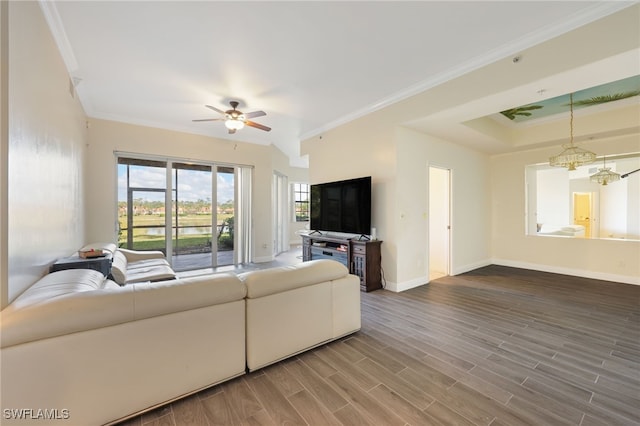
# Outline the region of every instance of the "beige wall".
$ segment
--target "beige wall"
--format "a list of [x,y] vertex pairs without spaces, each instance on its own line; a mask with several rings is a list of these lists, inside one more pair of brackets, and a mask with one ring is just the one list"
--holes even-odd
[[396,252],[397,248],[394,217],[396,158],[395,135],[393,128],[383,124],[382,112],[377,112],[325,133],[321,136],[305,141],[302,145],[301,153],[309,155],[309,180],[312,184],[366,176],[372,176],[372,225],[377,231],[377,238],[382,241],[382,265],[386,279],[393,285],[397,279]]
[[[427,169],[430,164],[451,168],[454,183],[452,260],[454,274],[484,263],[488,256],[493,262],[638,283],[639,242],[556,239],[524,235],[523,166],[532,162],[545,161],[555,148],[498,156],[491,158],[426,135],[400,128],[404,122],[467,105],[470,119],[477,117],[474,105],[487,105],[486,98],[520,85],[531,84],[560,71],[569,70],[637,47],[637,38],[610,27],[627,27],[637,32],[633,19],[638,7],[591,25],[596,31],[583,28],[523,53],[525,60],[516,73],[508,58],[344,125],[302,143],[302,154],[310,154],[310,167],[306,180],[313,183],[363,176],[373,176],[373,225],[383,243],[383,266],[389,286],[396,289],[412,287],[427,275]],[[264,259],[271,258],[271,176],[275,169],[295,180],[305,173],[287,168],[285,158],[272,147],[264,147],[151,128],[93,119],[87,132],[82,108],[70,91],[67,72],[37,2],[2,2],[0,40],[2,63],[0,86],[2,98],[0,168],[0,274],[2,307],[46,271],[52,260],[69,254],[87,241],[114,240],[116,230],[116,168],[113,150],[254,165],[254,256]],[[605,141],[592,144],[598,155],[637,149],[637,135],[630,140]],[[590,49],[574,49],[586,42]]]
[[[640,284],[640,241],[567,239],[525,235],[525,165],[545,162],[558,150],[558,146],[503,155],[489,156],[410,129],[398,127],[390,140],[358,137],[369,121],[365,116],[356,124],[344,126],[319,140],[306,142],[305,147],[310,156],[311,183],[368,175],[373,176],[373,223],[378,229],[378,237],[383,240],[383,266],[389,289],[399,291],[428,282],[428,167],[432,165],[451,169],[452,187],[451,271],[454,275],[492,263],[636,284]],[[630,152],[637,152],[640,148],[637,134],[590,143],[587,147],[602,155]],[[387,157],[373,154],[387,151]],[[348,152],[348,155],[335,155],[335,152]],[[394,158],[393,164],[381,159]],[[357,161],[360,151],[363,155],[362,161]]]
[[[549,157],[558,153],[559,147],[554,147],[491,157],[491,170],[492,230],[491,247],[493,262],[497,264],[520,267],[621,282],[640,284],[640,241],[608,240],[595,240],[575,238],[566,238],[525,235],[525,165],[547,162]],[[640,151],[640,142],[637,134],[629,136],[585,143],[582,146],[601,155],[609,155]],[[629,179],[639,177],[632,174]]]
[[89,188],[87,214],[87,241],[112,241],[116,240],[117,224],[117,169],[114,151],[226,163],[248,165],[254,166],[253,205],[253,228],[254,258],[258,261],[266,261],[272,259],[272,221],[271,188],[274,163],[278,163],[284,174],[288,173],[284,154],[272,146],[263,146],[208,137],[105,120],[90,119],[87,165],[91,172],[87,178],[87,183]]
[[398,254],[397,290],[401,290],[428,282],[429,270],[428,260],[429,256],[429,213],[439,206],[428,206],[429,192],[429,166],[436,166],[451,170],[451,238],[451,274],[459,274],[490,263],[490,199],[488,195],[490,190],[489,156],[412,130],[399,128],[397,132],[398,150],[395,214]]
[[[566,87],[553,87],[557,92],[596,83],[598,76],[591,71],[605,65],[601,61],[622,55],[627,58],[638,46],[637,6],[585,26],[518,53],[524,59],[516,66],[509,55],[489,65],[465,73],[391,105],[302,142],[301,153],[309,155],[311,183],[368,175],[373,177],[373,222],[382,241],[382,264],[390,289],[402,290],[427,281],[427,216],[427,167],[431,164],[451,168],[453,181],[452,222],[452,273],[459,273],[494,261],[543,269],[552,268],[581,275],[586,273],[628,281],[630,277],[637,281],[638,271],[635,266],[638,255],[636,243],[594,242],[578,252],[578,259],[573,258],[569,247],[554,248],[551,241],[524,242],[524,222],[524,166],[537,155],[526,153],[513,154],[514,158],[524,157],[515,164],[500,157],[490,158],[472,150],[480,137],[497,149],[516,147],[523,149],[533,141],[525,135],[510,131],[496,132],[490,121],[479,118],[510,107],[508,93],[521,94],[524,88],[531,93],[527,99],[519,98],[522,104],[535,101],[540,86],[552,83],[557,74],[571,73],[572,77],[563,79]],[[433,129],[422,133],[436,134],[436,130],[455,128],[467,149],[441,139],[402,128],[409,126]],[[606,126],[596,126],[591,122],[580,135],[588,131],[612,130],[610,125],[624,126],[630,121],[617,116],[615,122],[608,121]],[[556,129],[560,136],[548,134],[544,141],[555,146],[558,138],[566,139],[566,126],[564,130]],[[612,249],[611,253],[594,250],[602,244]],[[620,72],[624,74],[637,65],[637,60]],[[565,250],[560,258],[548,253]],[[546,153],[535,161],[548,161]],[[568,246],[590,242],[564,242]],[[470,128],[459,122],[470,120]],[[597,254],[600,259],[590,261]],[[619,27],[629,31],[616,31]]]
[[3,78],[8,88],[2,92],[3,105],[10,105],[6,132],[7,146],[8,181],[3,181],[2,193],[7,194],[7,214],[2,214],[3,228],[7,224],[7,251],[1,253],[8,267],[7,280],[2,282],[3,306],[17,296],[28,286],[47,272],[49,266],[55,259],[72,253],[85,241],[84,202],[84,163],[86,135],[84,112],[70,89],[69,76],[37,2],[12,2],[3,5],[3,14],[8,7],[8,77],[4,65],[5,52],[3,47]]
[[310,157],[310,176],[313,183],[367,176],[372,176],[372,226],[376,227],[378,239],[382,239],[382,262],[388,290],[400,291],[426,283],[428,279],[428,166],[433,165],[452,169],[452,272],[459,273],[488,264],[491,256],[489,250],[490,220],[488,156],[409,129],[401,128],[381,131],[377,126],[380,122],[374,113],[303,144]]

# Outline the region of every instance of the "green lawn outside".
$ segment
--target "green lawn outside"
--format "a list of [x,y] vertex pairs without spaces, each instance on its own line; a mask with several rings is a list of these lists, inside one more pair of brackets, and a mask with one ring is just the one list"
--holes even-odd
[[[158,214],[156,215],[135,215],[133,220],[134,226],[157,226],[157,228],[148,229],[142,228],[134,228],[133,233],[133,249],[138,250],[164,250],[165,246],[165,236],[159,233],[155,235],[149,232],[155,229],[164,227],[165,216]],[[211,232],[200,234],[191,234],[181,235],[177,243],[174,236],[173,245],[175,253],[203,252],[210,251],[211,243]],[[211,215],[190,214],[178,217],[178,223],[180,227],[189,226],[206,226],[210,224],[212,219]],[[227,227],[218,241],[218,250],[233,249],[232,239]],[[121,231],[119,237],[118,245],[122,247],[126,246],[127,231],[126,230],[126,216],[120,216],[119,221]],[[229,218],[233,218],[233,214],[220,214],[218,217],[218,224],[221,224]]]

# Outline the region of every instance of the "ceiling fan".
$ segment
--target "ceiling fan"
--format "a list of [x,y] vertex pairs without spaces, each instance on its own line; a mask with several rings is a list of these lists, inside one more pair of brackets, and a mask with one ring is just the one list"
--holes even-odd
[[199,119],[191,120],[195,122],[208,121],[224,121],[229,133],[232,134],[241,129],[246,125],[255,128],[266,131],[270,131],[271,128],[249,120],[248,119],[267,115],[264,111],[257,111],[246,113],[237,110],[238,102],[236,101],[229,101],[232,108],[231,110],[223,111],[215,107],[208,105],[204,106],[223,115],[221,118]]

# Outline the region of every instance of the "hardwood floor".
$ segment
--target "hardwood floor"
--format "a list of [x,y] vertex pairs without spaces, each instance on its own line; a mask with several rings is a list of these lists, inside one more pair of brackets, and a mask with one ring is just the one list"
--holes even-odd
[[127,421],[122,425],[278,425],[282,424],[321,425],[635,425],[640,424],[640,287],[581,278],[495,266],[490,266],[463,275],[439,279],[400,294],[381,290],[362,294],[362,330],[356,334],[212,388]]

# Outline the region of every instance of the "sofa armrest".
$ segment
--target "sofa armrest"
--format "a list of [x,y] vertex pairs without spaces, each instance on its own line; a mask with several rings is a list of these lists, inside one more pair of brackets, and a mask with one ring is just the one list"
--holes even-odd
[[142,251],[119,248],[117,250],[123,254],[124,254],[128,262],[134,262],[142,260],[153,259],[157,259],[159,258],[164,259],[165,257],[164,253],[160,251]]

